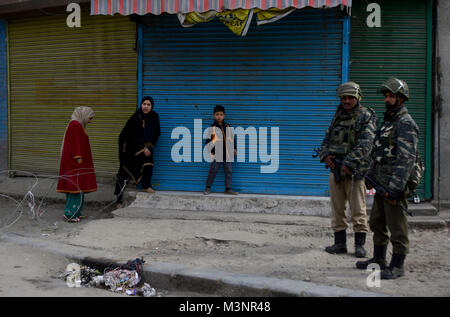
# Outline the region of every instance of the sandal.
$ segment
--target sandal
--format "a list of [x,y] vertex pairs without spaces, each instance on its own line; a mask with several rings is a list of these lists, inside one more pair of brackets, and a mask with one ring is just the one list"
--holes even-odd
[[150,187],[146,189],[141,190],[144,192],[151,193],[151,194],[155,193],[154,189]]
[[78,218],[67,218],[67,216],[63,215],[63,219],[68,222],[75,223],[79,222],[81,220],[77,217]]

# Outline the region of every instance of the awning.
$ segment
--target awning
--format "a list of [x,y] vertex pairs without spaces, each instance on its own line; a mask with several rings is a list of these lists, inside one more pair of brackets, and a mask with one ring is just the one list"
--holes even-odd
[[149,13],[158,15],[164,12],[172,14],[195,12],[203,13],[212,10],[219,12],[238,9],[253,9],[257,8],[263,10],[272,8],[283,9],[292,7],[299,9],[306,7],[320,8],[325,7],[335,7],[341,5],[351,7],[352,0],[91,0],[91,15],[113,15],[117,13],[124,15],[129,15],[133,14],[144,15]]

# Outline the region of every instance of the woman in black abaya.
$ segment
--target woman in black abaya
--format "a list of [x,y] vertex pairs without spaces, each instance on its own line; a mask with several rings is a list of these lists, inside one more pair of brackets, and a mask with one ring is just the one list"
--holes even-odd
[[131,181],[136,184],[141,183],[144,192],[154,193],[151,182],[154,164],[154,148],[161,133],[160,126],[159,115],[153,110],[154,102],[152,97],[147,96],[142,98],[140,108],[131,116],[122,130],[119,137],[119,153],[120,167],[117,176],[115,192],[117,196],[117,207],[120,208],[123,200],[123,193],[127,183]]

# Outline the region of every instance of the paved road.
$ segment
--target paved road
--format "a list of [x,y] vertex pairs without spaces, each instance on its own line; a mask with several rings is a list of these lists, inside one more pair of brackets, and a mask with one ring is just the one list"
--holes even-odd
[[[7,242],[0,239],[0,252],[1,256],[0,267],[0,297],[118,297],[127,296],[99,288],[87,287],[69,288],[61,276],[71,261],[63,256],[28,246]],[[17,208],[17,204],[13,199],[2,197],[0,201],[0,234],[11,232],[44,239],[56,231],[62,231],[68,238],[79,230],[75,225],[61,221],[61,211],[64,206],[56,203],[46,203],[40,206],[44,214],[39,219],[33,219],[29,209],[26,204],[22,208]],[[159,289],[158,294],[163,297],[188,297],[211,296],[215,295],[193,292],[171,291]],[[90,216],[87,222],[102,218],[111,218],[109,214],[95,208],[89,211]]]
[[2,254],[2,259],[0,262],[0,296],[23,297],[37,296],[52,297],[95,297],[123,296],[102,289],[81,287],[82,288],[69,288],[59,276],[64,272],[66,267],[70,262],[66,258],[33,248],[0,241],[0,254]]
[[[98,206],[85,208],[88,218],[77,224],[65,223],[61,220],[63,205],[49,204],[41,206],[44,213],[39,219],[32,219],[25,207],[22,213],[15,211],[14,202],[0,201],[0,219],[4,232],[13,232],[40,240],[57,242],[65,246],[70,245],[90,250],[104,251],[126,260],[143,256],[149,266],[154,262],[173,263],[201,269],[213,269],[221,271],[303,281],[398,296],[450,296],[450,249],[448,228],[437,230],[410,230],[411,252],[407,259],[405,277],[395,281],[383,281],[380,289],[369,288],[367,282],[368,273],[354,268],[356,260],[353,254],[353,239],[349,233],[349,255],[328,255],[323,249],[333,241],[329,218],[245,213],[191,212],[126,208],[114,212],[115,216]],[[52,268],[51,275],[42,275],[43,279],[50,278],[55,271],[65,269],[66,262]],[[371,256],[372,240],[370,234],[366,245]],[[14,271],[14,266],[21,265],[13,263],[7,269]],[[7,225],[15,220],[12,226]]]

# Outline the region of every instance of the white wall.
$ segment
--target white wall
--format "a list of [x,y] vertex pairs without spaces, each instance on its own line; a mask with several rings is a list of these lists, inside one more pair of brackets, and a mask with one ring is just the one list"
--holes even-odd
[[[435,177],[433,195],[433,201],[437,203],[438,195],[440,196],[441,203],[450,203],[450,0],[439,0],[437,6],[436,49],[437,64],[435,105],[440,111],[435,114],[435,136],[434,151],[435,155],[434,166],[434,173]],[[440,161],[438,156],[440,153]]]

